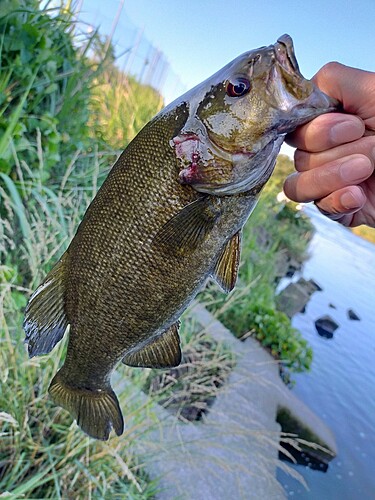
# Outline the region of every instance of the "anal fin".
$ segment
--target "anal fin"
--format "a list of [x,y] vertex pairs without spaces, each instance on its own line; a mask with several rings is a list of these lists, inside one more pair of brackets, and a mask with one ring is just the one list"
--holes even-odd
[[238,276],[238,272],[240,260],[241,238],[241,231],[239,231],[228,241],[221,254],[218,260],[213,273],[212,272],[212,277],[218,284],[224,292],[228,292],[232,291],[236,283]]
[[171,326],[168,330],[154,341],[144,347],[137,352],[126,355],[123,360],[123,363],[129,366],[135,367],[156,368],[171,368],[179,365],[181,361],[181,356],[180,341],[178,333],[179,321]]
[[49,353],[53,348],[62,338],[69,323],[65,313],[65,280],[67,269],[67,256],[66,252],[48,274],[45,279],[32,295],[27,305],[25,313],[25,317],[23,325],[26,335],[25,341],[28,345],[29,357]]

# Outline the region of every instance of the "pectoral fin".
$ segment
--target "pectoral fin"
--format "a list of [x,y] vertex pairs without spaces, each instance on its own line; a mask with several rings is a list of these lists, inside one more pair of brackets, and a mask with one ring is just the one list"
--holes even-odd
[[239,231],[230,239],[224,248],[222,253],[218,260],[212,276],[224,292],[230,292],[235,286],[238,276],[238,272],[240,260],[241,236],[241,231]]
[[203,241],[208,233],[214,226],[216,221],[221,213],[218,207],[218,202],[214,202],[208,197],[203,197],[198,199],[186,206],[176,215],[169,220],[161,229],[153,241],[153,245],[162,245],[172,254],[178,256],[182,256],[194,251]]
[[179,365],[181,361],[180,339],[178,333],[179,321],[170,327],[163,335],[137,352],[124,356],[123,363],[129,366],[135,367],[156,368],[171,368]]

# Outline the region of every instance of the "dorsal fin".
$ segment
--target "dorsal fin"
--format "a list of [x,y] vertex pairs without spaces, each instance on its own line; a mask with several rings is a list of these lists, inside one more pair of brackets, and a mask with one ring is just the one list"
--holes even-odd
[[28,344],[29,357],[49,353],[53,348],[62,338],[69,323],[65,313],[65,282],[67,259],[67,255],[65,252],[62,257],[48,274],[45,279],[32,295],[26,307],[25,316],[23,327],[26,334],[25,343]]
[[156,368],[171,368],[179,365],[181,361],[180,339],[178,333],[179,321],[171,326],[168,330],[154,341],[135,353],[130,354],[124,357],[123,363],[129,366],[135,367]]
[[224,292],[230,292],[235,286],[237,279],[240,260],[241,238],[241,231],[239,231],[229,240],[224,248],[222,253],[219,258],[216,265],[212,276]]

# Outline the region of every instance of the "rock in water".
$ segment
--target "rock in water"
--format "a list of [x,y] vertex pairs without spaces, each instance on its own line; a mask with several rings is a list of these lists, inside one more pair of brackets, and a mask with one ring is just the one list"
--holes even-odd
[[351,320],[360,321],[360,317],[351,309],[349,309],[348,312],[348,318]]
[[330,316],[327,315],[320,318],[315,321],[315,326],[317,331],[320,336],[330,339],[332,338],[334,333],[339,326]]
[[290,318],[299,312],[305,312],[305,308],[313,293],[321,290],[321,287],[312,280],[305,280],[304,278],[300,278],[297,282],[291,283],[276,296],[276,304],[279,310],[285,313]]

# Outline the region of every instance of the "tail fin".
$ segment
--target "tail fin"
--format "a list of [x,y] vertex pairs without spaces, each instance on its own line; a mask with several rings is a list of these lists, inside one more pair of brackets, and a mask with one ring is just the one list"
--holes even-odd
[[112,426],[118,436],[123,433],[124,425],[123,418],[117,397],[110,386],[101,389],[91,390],[88,388],[80,388],[72,386],[65,382],[60,370],[55,376],[52,381],[49,388],[49,392],[55,403],[68,410],[82,430],[95,439],[108,440]]

